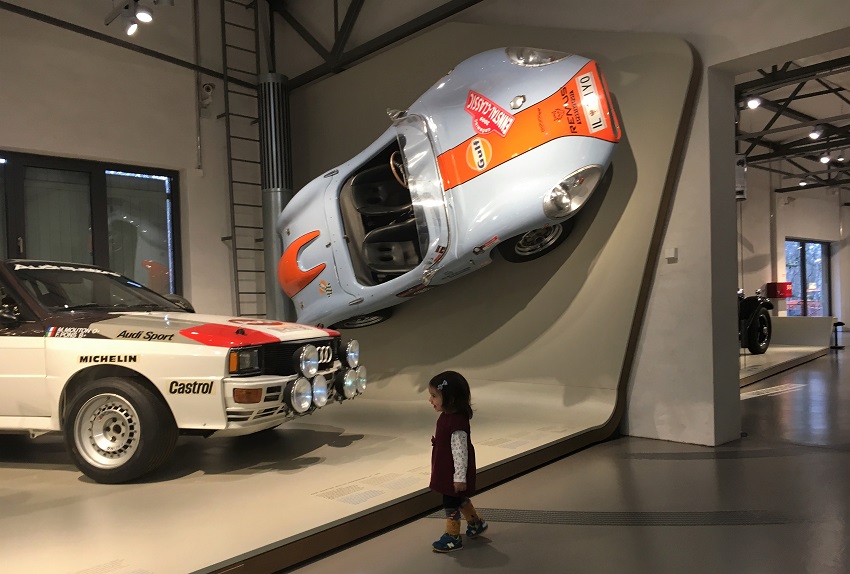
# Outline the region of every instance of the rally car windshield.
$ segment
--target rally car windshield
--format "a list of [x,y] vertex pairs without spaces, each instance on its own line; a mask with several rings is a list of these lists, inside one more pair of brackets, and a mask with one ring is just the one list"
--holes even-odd
[[119,310],[123,311],[136,310],[183,311],[178,306],[140,284],[116,273],[100,268],[69,264],[25,263],[15,263],[10,267],[20,282],[39,303],[49,311],[69,311],[91,309]]
[[412,114],[403,117],[395,122],[400,147],[403,153],[409,189],[417,227],[421,251],[423,257],[440,245],[446,246],[448,242],[448,231],[446,209],[436,158],[426,121],[422,116]]

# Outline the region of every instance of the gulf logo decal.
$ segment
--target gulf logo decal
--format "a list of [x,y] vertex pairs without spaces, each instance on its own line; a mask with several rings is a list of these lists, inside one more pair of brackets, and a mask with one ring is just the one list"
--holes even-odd
[[612,142],[619,142],[620,135],[614,126],[618,124],[606,89],[595,62],[588,62],[578,73],[553,94],[535,105],[531,105],[514,116],[509,115],[510,121],[494,108],[495,104],[475,92],[470,91],[465,110],[473,115],[473,126],[477,132],[481,133],[475,118],[480,116],[492,121],[482,125],[504,137],[484,137],[476,135],[438,156],[438,163],[443,182],[444,189],[450,189],[500,165],[523,153],[561,137],[574,135],[592,137]]
[[486,138],[481,137],[472,139],[468,146],[466,154],[466,161],[468,166],[472,169],[479,172],[486,169],[492,157],[492,146]]
[[302,290],[314,280],[325,268],[327,264],[323,263],[303,272],[297,262],[299,251],[320,236],[320,232],[316,230],[303,235],[292,242],[282,255],[278,267],[278,281],[287,296],[291,298]]

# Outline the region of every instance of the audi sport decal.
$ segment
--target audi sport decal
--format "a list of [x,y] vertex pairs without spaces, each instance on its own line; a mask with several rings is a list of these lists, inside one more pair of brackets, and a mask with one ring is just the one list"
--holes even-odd
[[123,330],[114,338],[119,339],[127,339],[151,341],[173,341],[175,333],[158,333],[151,331],[133,331]]
[[267,343],[279,342],[280,338],[249,328],[215,324],[204,324],[180,330],[180,334],[185,337],[196,341],[205,345],[230,348],[237,347],[259,345]]
[[514,121],[514,117],[512,114],[484,96],[474,91],[470,90],[467,97],[467,101],[465,107],[465,111],[471,115],[473,128],[476,132],[483,135],[495,132],[504,138],[510,129]]
[[314,280],[325,269],[326,264],[322,263],[306,271],[302,270],[298,264],[298,256],[301,250],[319,237],[320,233],[317,229],[298,238],[286,249],[281,258],[278,267],[278,281],[287,296],[291,298],[302,290]]
[[[614,129],[617,122],[610,99],[594,62],[588,62],[577,74],[547,98],[519,112],[508,121],[503,116],[495,116],[489,133],[495,131],[504,137],[483,138],[479,135],[475,135],[439,156],[438,163],[444,189],[447,190],[464,183],[536,147],[565,136],[580,136],[593,137],[611,142],[619,142],[619,132]],[[479,94],[470,91],[465,109],[475,117],[492,113],[491,102]],[[485,149],[483,141],[487,141],[490,149]],[[499,130],[494,126],[503,126],[505,130]],[[476,134],[484,133],[476,127]]]

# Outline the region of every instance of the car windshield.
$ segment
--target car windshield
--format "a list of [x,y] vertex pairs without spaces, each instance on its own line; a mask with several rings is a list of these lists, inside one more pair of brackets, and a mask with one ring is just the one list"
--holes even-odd
[[138,310],[183,311],[181,308],[153,291],[119,274],[100,268],[69,264],[58,264],[14,262],[11,267],[18,280],[43,307],[50,311],[69,311],[87,309],[126,310]]
[[428,131],[426,120],[421,116],[412,114],[403,117],[395,122],[399,144],[402,151],[407,172],[407,179],[418,232],[421,251],[423,257],[439,245],[446,246],[448,241],[447,217],[441,182],[437,166],[436,157]]

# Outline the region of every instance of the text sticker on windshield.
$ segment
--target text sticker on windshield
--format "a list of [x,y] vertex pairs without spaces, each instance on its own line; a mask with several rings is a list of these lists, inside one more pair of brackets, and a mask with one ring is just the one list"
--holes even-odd
[[492,132],[497,132],[500,136],[505,137],[514,121],[514,116],[484,96],[474,91],[469,90],[468,96],[465,109],[473,118],[472,122],[474,130],[480,134],[488,134]]

